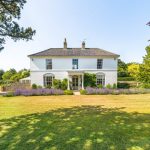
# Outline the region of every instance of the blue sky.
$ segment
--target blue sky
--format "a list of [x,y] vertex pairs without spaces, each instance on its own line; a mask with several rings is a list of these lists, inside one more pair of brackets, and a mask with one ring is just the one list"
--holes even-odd
[[5,45],[5,49],[0,53],[0,68],[6,70],[10,68],[14,68],[18,70],[24,68],[29,68],[29,59],[27,55],[40,51],[53,47],[62,47],[64,38],[66,37],[68,42],[68,47],[80,47],[82,42],[85,38],[86,42],[86,47],[96,47],[111,51],[120,55],[122,60],[126,62],[130,62],[134,61],[138,62],[142,62],[142,56],[145,55],[145,47],[150,44],[147,42],[150,37],[150,27],[146,26],[146,24],[150,19],[150,0],[43,0],[29,0],[22,11],[21,19],[19,21],[21,25],[26,27],[30,26],[36,30],[37,34],[33,37],[33,41],[26,42],[24,41],[14,42],[8,38]]

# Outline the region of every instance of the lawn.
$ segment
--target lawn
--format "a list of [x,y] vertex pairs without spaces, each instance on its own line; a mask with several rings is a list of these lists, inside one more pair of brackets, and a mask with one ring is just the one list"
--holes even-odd
[[104,96],[56,96],[22,97],[0,97],[0,150],[48,150],[119,150],[150,150],[150,97],[149,93],[144,95],[120,95],[114,96],[110,95]]

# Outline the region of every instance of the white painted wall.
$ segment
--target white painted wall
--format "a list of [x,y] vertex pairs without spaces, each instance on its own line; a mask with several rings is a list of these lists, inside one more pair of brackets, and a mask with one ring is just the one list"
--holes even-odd
[[54,75],[56,79],[61,79],[68,78],[68,71],[72,70],[72,59],[74,58],[78,58],[79,68],[78,70],[81,70],[88,73],[97,73],[101,72],[105,74],[105,85],[117,83],[117,59],[111,58],[102,58],[103,60],[103,69],[101,69],[97,70],[97,59],[100,59],[96,57],[52,57],[48,59],[52,59],[52,63],[53,69],[51,70],[46,70],[46,58],[30,58],[31,77],[31,84],[35,83],[35,84],[43,86],[43,78],[44,74],[49,73],[55,74]]
[[[78,58],[76,57],[66,57],[62,58],[58,57],[53,57],[49,59],[52,59],[52,62],[53,70],[72,70],[72,59],[74,58]],[[95,69],[93,70],[97,69],[97,60],[98,58],[94,57],[96,58],[90,57],[80,57],[79,56],[78,61],[79,70],[88,70],[86,69],[90,70]],[[31,71],[35,71],[42,70],[42,71],[46,70],[46,58],[31,58],[30,61],[30,67]],[[103,58],[103,70],[107,69],[108,70],[116,70],[117,68],[117,59],[111,58]]]

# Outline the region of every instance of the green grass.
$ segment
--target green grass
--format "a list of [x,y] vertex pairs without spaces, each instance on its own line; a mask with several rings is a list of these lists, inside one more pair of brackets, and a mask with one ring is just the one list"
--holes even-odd
[[128,95],[110,96],[112,95],[104,96],[57,96],[31,97],[0,97],[0,150],[40,150],[104,150],[150,150],[150,94],[145,95]]

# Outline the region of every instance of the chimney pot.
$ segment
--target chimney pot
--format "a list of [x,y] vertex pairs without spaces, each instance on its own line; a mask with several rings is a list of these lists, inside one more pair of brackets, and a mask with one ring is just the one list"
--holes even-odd
[[64,42],[64,49],[67,49],[67,41],[65,37]]
[[82,49],[85,49],[85,41],[83,41],[82,44]]

